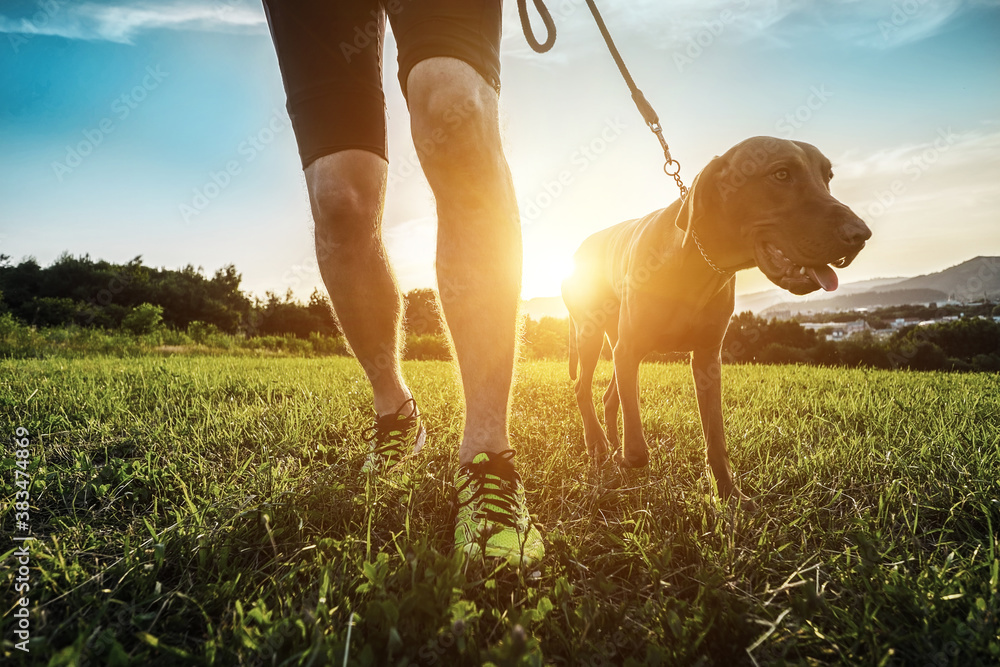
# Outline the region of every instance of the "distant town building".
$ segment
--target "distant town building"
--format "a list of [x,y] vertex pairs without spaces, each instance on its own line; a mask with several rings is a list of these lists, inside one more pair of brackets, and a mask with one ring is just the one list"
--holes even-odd
[[846,339],[853,335],[867,331],[873,331],[870,326],[864,319],[859,319],[851,322],[841,323],[836,322],[814,323],[802,323],[803,328],[814,331],[826,331],[826,340],[831,341],[837,341]]

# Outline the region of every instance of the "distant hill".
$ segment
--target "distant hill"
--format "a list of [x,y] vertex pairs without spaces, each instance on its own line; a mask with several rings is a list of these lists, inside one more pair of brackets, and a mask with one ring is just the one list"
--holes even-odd
[[865,292],[797,303],[782,302],[762,310],[758,314],[765,317],[776,317],[780,319],[782,315],[793,315],[798,313],[827,311],[832,312],[914,304],[943,303],[949,300],[946,292],[930,289],[894,289],[889,291],[879,291]]
[[[736,312],[750,311],[765,316],[780,313],[794,314],[807,311],[834,311],[947,301],[970,302],[984,299],[996,301],[1000,299],[1000,257],[980,256],[939,272],[913,277],[881,278],[842,284],[834,295],[819,291],[803,297],[797,297],[783,290],[776,289],[736,296]],[[568,314],[560,296],[530,298],[523,303],[522,311],[537,321],[545,316],[562,318]]]
[[[813,298],[796,298],[780,290],[771,290],[760,294],[778,294],[782,299],[754,312],[764,316],[786,313],[794,314],[809,311],[837,311],[898,305],[953,301],[964,302],[986,300],[1000,300],[1000,257],[986,257],[980,256],[939,272],[908,278],[883,281],[867,281],[843,285],[837,292],[837,296],[827,296],[824,292],[814,293]],[[741,311],[738,297],[737,312]]]
[[932,289],[947,293],[950,299],[962,302],[984,300],[994,300],[1000,297],[1000,257],[986,257],[980,256],[940,272],[911,278],[894,285],[893,290],[920,289]]
[[[775,288],[769,290],[736,296],[736,303],[735,312],[750,311],[756,313],[760,313],[772,306],[788,302],[798,305],[831,298],[827,292],[819,291],[803,296],[795,296],[784,290]],[[881,278],[841,284],[836,293],[838,298],[844,296],[886,289],[890,286],[909,279],[904,277]]]

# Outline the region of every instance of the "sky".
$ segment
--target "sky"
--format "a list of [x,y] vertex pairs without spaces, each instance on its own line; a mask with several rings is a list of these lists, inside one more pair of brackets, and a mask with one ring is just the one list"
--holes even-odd
[[[250,0],[92,0],[0,0],[0,252],[17,261],[32,256],[45,266],[64,252],[122,263],[140,254],[147,266],[202,266],[208,274],[232,262],[242,274],[244,289],[256,295],[291,290],[303,300],[321,283],[316,264],[308,200],[276,59],[261,4]],[[688,183],[709,160],[748,136],[770,135],[813,143],[834,162],[833,193],[869,223],[874,235],[852,266],[840,272],[842,282],[936,272],[981,254],[1000,256],[1000,0],[597,0],[637,83],[658,112],[668,141]],[[546,55],[531,52],[519,27],[515,1],[503,6],[501,130],[520,205],[524,245],[524,298],[557,295],[572,254],[585,237],[605,227],[667,206],[678,194],[663,174],[660,147],[638,114],[583,0],[547,0],[559,30],[555,47]],[[396,47],[390,33],[386,39],[384,69],[390,158],[384,236],[402,290],[434,285],[435,216],[433,196],[417,165],[406,107],[396,79]],[[758,270],[741,272],[737,291],[747,293],[773,287]]]

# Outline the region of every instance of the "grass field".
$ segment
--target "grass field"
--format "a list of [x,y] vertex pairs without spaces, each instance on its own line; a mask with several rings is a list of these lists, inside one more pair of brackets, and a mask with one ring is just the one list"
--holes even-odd
[[[31,556],[30,655],[15,649],[15,543],[4,537],[2,641],[6,664],[392,664],[699,664],[977,665],[999,661],[1000,377],[986,374],[926,374],[781,366],[727,366],[723,373],[729,448],[744,490],[762,506],[753,516],[712,500],[690,373],[684,365],[647,365],[641,371],[643,418],[652,449],[649,470],[621,474],[589,466],[565,363],[541,362],[523,364],[514,393],[512,434],[533,513],[547,540],[547,557],[534,571],[493,573],[451,555],[451,486],[460,431],[459,392],[451,365],[441,362],[407,362],[404,368],[428,421],[429,445],[390,480],[371,486],[359,474],[365,448],[359,433],[370,424],[370,396],[357,366],[351,359],[255,359],[226,357],[0,361],[0,423],[8,440],[3,455],[3,530],[10,537],[14,525],[15,427],[29,430]],[[598,380],[607,381],[611,367],[602,361]]]

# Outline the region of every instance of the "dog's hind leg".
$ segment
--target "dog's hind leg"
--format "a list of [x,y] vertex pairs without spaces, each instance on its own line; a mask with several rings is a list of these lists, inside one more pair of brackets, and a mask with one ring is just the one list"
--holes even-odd
[[616,453],[616,458],[620,464],[626,467],[643,467],[648,464],[649,456],[641,421],[638,391],[638,367],[643,355],[625,344],[620,339],[614,350],[614,360],[615,374],[623,417],[623,448]]
[[[617,383],[617,375],[613,373],[610,381],[603,396],[605,426],[605,430],[612,449],[616,450],[620,445],[618,423],[618,419],[620,400]],[[608,331],[608,336],[612,349],[617,342],[617,332]]]
[[575,391],[584,426],[585,440],[588,452],[595,460],[603,460],[609,452],[609,443],[600,425],[593,401],[592,383],[595,371],[604,342],[604,331],[592,331],[587,335],[587,327],[577,327],[577,340],[576,340],[581,372],[576,380]]

